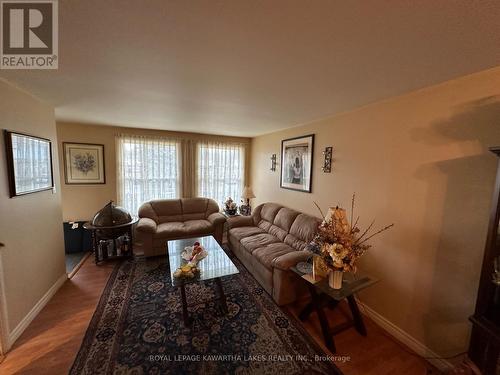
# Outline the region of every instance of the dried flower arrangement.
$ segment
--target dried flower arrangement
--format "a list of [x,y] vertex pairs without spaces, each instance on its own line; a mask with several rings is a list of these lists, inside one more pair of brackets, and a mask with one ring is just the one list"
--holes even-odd
[[229,215],[235,215],[237,211],[237,204],[233,200],[231,197],[228,197],[224,203],[224,212],[225,212]]
[[[379,234],[391,228],[394,224],[388,225],[373,233],[370,233],[374,225],[374,221],[363,231],[358,227],[359,217],[357,217],[352,227],[347,218],[346,210],[338,207],[330,208],[326,216],[316,202],[314,202],[323,217],[323,222],[319,225],[318,230],[309,248],[314,253],[319,255],[330,269],[338,271],[349,272],[356,272],[356,261],[372,246],[366,242]],[[351,206],[351,224],[354,216],[355,195],[353,194]]]

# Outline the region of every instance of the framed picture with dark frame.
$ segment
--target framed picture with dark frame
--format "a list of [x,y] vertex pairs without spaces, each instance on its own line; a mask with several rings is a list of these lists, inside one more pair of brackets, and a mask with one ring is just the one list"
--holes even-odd
[[51,140],[35,136],[12,131],[4,130],[4,136],[5,144],[10,198],[42,191],[53,189],[54,185],[52,158],[52,145]]
[[66,184],[105,184],[104,144],[93,144],[75,143],[63,142],[65,181]]
[[280,187],[282,188],[311,193],[312,189],[312,172],[314,149],[314,134],[304,136],[282,140],[281,145],[281,168]]

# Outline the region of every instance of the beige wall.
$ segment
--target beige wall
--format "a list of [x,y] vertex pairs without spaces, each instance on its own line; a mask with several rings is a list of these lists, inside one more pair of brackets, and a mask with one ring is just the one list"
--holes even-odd
[[[361,299],[377,312],[421,342],[442,355],[458,353],[468,348],[469,320],[474,308],[497,162],[497,158],[488,152],[488,146],[500,146],[500,67],[361,108],[357,110],[295,128],[254,138],[252,142],[252,158],[251,181],[257,198],[255,203],[274,201],[318,216],[313,200],[326,209],[330,205],[349,206],[352,193],[357,193],[356,214],[361,215],[361,225],[366,226],[373,217],[379,226],[394,222],[396,226],[373,241],[374,246],[362,261],[362,268],[379,277],[382,281],[361,294]],[[316,135],[312,194],[279,189],[279,170],[271,173],[269,159],[272,153],[280,154],[280,140],[312,133]],[[322,150],[327,146],[334,146],[333,173],[322,173]]]
[[[116,180],[116,167],[115,136],[119,134],[130,134],[164,136],[174,136],[178,138],[193,139],[207,139],[246,142],[250,143],[250,138],[216,136],[199,134],[130,128],[70,123],[57,123],[57,129],[61,182],[63,215],[64,221],[87,220],[91,219],[95,213],[111,200],[117,201]],[[102,185],[66,185],[64,181],[63,142],[71,142],[104,144],[105,160],[106,184]],[[249,158],[249,152],[247,152],[247,166]],[[247,174],[249,173],[249,167],[247,167]]]
[[0,249],[0,262],[3,269],[3,284],[4,288],[7,326],[4,334],[9,335],[36,304],[65,273],[61,204],[55,121],[52,107],[0,80],[0,128],[22,132],[50,139],[53,143],[53,169],[56,192],[46,191],[9,199],[9,193],[3,136],[0,145],[0,241],[6,246]]

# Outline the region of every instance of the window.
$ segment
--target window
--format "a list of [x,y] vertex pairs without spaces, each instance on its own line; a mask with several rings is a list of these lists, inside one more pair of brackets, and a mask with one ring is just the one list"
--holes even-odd
[[199,143],[197,150],[197,184],[198,196],[212,198],[221,205],[227,197],[232,197],[237,203],[241,195],[243,188],[244,179],[245,147],[240,144],[216,143]]
[[50,140],[8,131],[4,131],[7,154],[8,167],[10,191],[10,196],[12,197],[53,188],[52,162],[51,145]]
[[131,214],[136,215],[141,204],[153,199],[162,199],[177,198],[179,194],[179,158],[180,146],[178,141],[169,139],[137,136],[117,136],[117,172],[118,204],[128,210]]

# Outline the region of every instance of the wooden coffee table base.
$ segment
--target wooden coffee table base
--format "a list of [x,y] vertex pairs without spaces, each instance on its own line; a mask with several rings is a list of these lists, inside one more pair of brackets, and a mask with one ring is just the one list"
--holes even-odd
[[[183,319],[185,327],[190,327],[192,323],[192,318],[189,317],[187,300],[186,295],[185,288],[185,284],[180,284],[179,287],[181,296],[182,306]],[[227,314],[228,310],[226,298],[223,288],[222,283],[220,278],[215,278],[214,280],[216,284],[218,290],[221,308],[224,313]]]
[[353,317],[353,320],[340,324],[332,328],[329,327],[329,324],[323,309],[326,307],[333,309],[337,307],[340,301],[335,300],[326,294],[318,294],[314,285],[308,283],[308,287],[311,295],[311,302],[306,305],[299,315],[299,319],[302,321],[306,320],[313,311],[317,313],[321,328],[323,337],[326,345],[334,354],[336,351],[333,335],[337,334],[349,328],[354,326],[361,335],[366,336],[367,332],[364,323],[354,296],[352,295],[346,297]]

